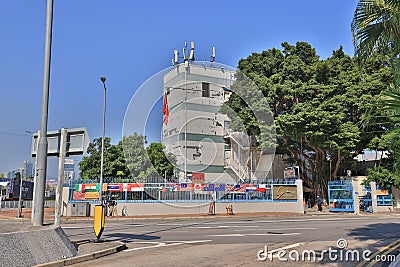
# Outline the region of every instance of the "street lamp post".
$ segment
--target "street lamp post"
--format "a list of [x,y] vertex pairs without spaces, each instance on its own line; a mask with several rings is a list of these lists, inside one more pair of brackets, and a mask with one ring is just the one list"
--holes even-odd
[[105,83],[106,81],[106,77],[100,77],[101,82],[102,80],[104,91],[103,111],[102,130],[102,137],[101,156],[101,164],[100,183],[99,196],[100,204],[102,204],[103,198],[102,194],[103,180],[103,176],[104,156],[104,142],[105,128],[106,108],[106,87]]
[[41,125],[38,138],[36,172],[34,180],[34,187],[32,215],[32,222],[33,226],[43,226],[44,214],[44,208],[45,190],[47,167],[47,150],[48,146],[47,137],[48,109],[49,96],[51,51],[52,33],[53,7],[53,0],[47,0],[46,19],[46,31],[45,46],[44,69],[42,96],[42,102]]

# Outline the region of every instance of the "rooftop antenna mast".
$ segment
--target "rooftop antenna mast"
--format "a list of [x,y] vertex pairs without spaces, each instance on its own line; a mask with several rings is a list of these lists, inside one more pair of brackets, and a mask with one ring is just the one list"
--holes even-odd
[[185,66],[188,67],[189,61],[193,63],[195,60],[195,52],[194,54],[195,45],[193,41],[191,41],[190,44],[190,49],[189,56],[187,50],[188,46],[187,42],[184,42],[184,46],[182,49],[182,54],[183,54],[180,58],[179,53],[180,52],[176,49],[174,49],[174,56],[171,61],[172,65],[179,64],[179,59],[183,59],[183,63],[185,63]]
[[216,46],[212,46],[211,53],[210,63],[210,67],[214,67],[213,61],[214,62],[216,56],[215,47]]

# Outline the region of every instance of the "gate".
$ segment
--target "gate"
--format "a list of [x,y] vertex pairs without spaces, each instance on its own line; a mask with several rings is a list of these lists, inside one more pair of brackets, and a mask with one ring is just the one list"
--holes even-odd
[[329,211],[338,212],[354,212],[354,206],[353,189],[352,182],[348,180],[344,180],[340,181],[332,181],[328,182],[328,193],[329,207]]
[[371,187],[369,184],[363,186],[363,194],[362,198],[360,202],[360,210],[366,212],[373,212],[372,199],[372,192]]

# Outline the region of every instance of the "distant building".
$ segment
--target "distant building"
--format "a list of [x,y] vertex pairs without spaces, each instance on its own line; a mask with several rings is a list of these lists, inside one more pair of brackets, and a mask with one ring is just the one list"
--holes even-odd
[[34,177],[34,164],[28,161],[23,161],[22,164],[21,168],[16,169],[8,171],[4,177],[10,179],[15,178],[15,177],[18,172],[22,174],[24,178],[30,178]]
[[64,182],[68,182],[70,180],[74,180],[75,178],[75,166],[74,159],[65,159],[64,164]]
[[21,170],[22,168],[23,177],[25,178],[34,177],[34,164],[28,161],[24,161],[22,162],[22,166]]

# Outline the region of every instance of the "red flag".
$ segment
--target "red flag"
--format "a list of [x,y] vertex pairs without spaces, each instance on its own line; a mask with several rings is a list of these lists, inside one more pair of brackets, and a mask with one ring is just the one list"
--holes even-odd
[[167,99],[167,95],[168,94],[164,93],[163,111],[163,121],[166,126],[168,122],[168,120],[169,113]]

